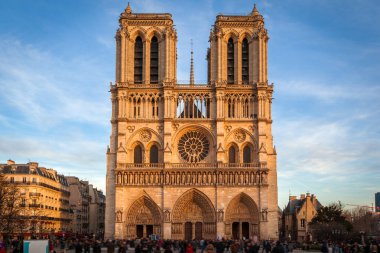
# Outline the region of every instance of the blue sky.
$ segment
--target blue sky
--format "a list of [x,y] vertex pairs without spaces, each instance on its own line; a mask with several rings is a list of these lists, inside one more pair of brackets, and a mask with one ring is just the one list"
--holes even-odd
[[[343,203],[369,205],[374,202],[374,193],[380,190],[380,7],[378,1],[296,0],[266,1],[256,0],[257,7],[264,17],[269,34],[269,80],[275,84],[273,108],[273,131],[278,157],[279,206],[283,207],[287,201],[289,193],[296,195],[307,192],[315,194],[324,205],[340,199]],[[33,1],[3,0],[0,4],[0,162],[4,163],[9,157],[19,163],[37,161],[42,166],[55,168],[61,173],[86,179],[101,189],[105,189],[105,154],[110,132],[110,117],[109,82],[114,81],[115,49],[114,37],[118,24],[118,16],[126,7],[127,1],[115,0],[81,1],[77,0],[59,1],[37,0]],[[205,58],[210,28],[218,13],[235,14],[245,14],[251,12],[254,1],[233,0],[180,1],[166,0],[131,1],[133,12],[172,12],[178,35],[178,80],[189,79],[190,38],[194,42],[195,80],[206,80],[207,68]]]

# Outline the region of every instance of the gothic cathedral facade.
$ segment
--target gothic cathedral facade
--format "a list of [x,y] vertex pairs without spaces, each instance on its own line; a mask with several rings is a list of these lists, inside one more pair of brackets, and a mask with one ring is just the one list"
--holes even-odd
[[271,109],[273,84],[268,84],[267,73],[267,47],[268,37],[263,18],[256,8],[246,16],[236,15],[218,15],[210,35],[210,47],[207,52],[208,68],[208,81],[203,84],[195,84],[192,76],[188,84],[179,84],[176,79],[177,37],[171,13],[133,13],[129,5],[119,17],[120,26],[116,34],[116,82],[110,85],[112,107],[110,144],[107,152],[107,164],[106,187],[107,201],[105,238],[123,239],[149,236],[153,234],[166,239],[181,239],[252,238],[256,236],[261,239],[278,238],[278,215],[276,153],[273,143]]

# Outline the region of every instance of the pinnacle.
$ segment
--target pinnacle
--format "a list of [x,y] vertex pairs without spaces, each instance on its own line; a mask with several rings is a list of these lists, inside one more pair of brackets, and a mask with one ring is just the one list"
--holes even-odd
[[127,14],[131,14],[132,12],[132,10],[130,6],[130,4],[128,1],[128,5],[126,9],[125,10],[126,15]]
[[251,13],[252,16],[260,15],[259,11],[257,9],[256,4],[254,4],[254,7]]

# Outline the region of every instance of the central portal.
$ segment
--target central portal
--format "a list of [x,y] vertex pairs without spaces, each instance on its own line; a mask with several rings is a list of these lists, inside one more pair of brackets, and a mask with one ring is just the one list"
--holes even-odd
[[206,239],[214,239],[216,235],[216,229],[215,222],[216,220],[214,208],[208,197],[203,193],[196,189],[191,189],[183,194],[177,201],[174,206],[173,212],[172,235],[172,239],[181,240]]

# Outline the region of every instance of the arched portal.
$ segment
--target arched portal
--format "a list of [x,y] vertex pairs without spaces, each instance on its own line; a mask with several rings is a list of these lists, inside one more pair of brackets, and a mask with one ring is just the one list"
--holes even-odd
[[153,200],[146,196],[142,196],[133,203],[129,209],[127,215],[127,237],[130,238],[143,237],[147,237],[151,234],[161,235],[161,212],[158,206]]
[[214,239],[216,235],[216,219],[214,206],[206,195],[197,189],[191,189],[183,194],[176,202],[173,209],[172,232],[172,239],[181,240],[190,238],[205,239]]
[[259,214],[257,206],[253,199],[245,193],[241,193],[233,198],[230,202],[228,206],[226,211],[225,222],[226,236],[234,239],[253,238],[251,237],[258,234],[259,218]]

